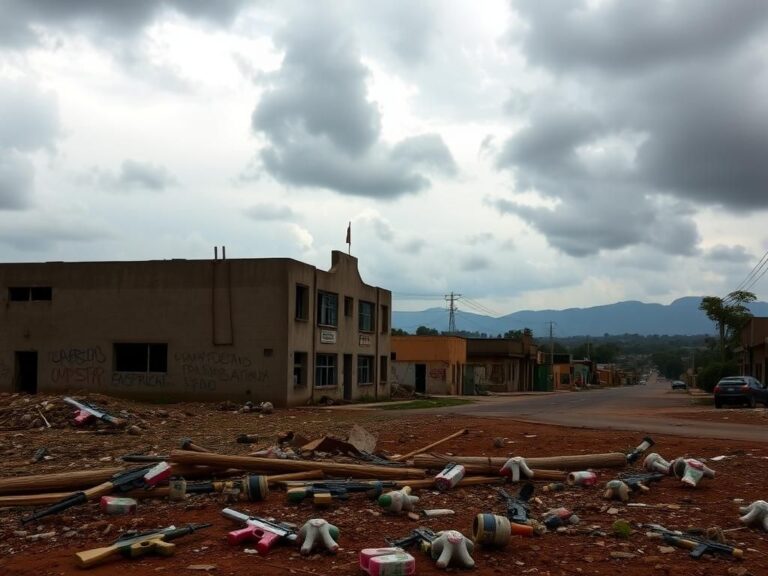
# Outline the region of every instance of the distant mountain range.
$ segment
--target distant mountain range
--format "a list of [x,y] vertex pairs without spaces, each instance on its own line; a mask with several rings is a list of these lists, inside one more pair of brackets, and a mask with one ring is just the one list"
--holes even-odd
[[[530,328],[537,337],[549,336],[549,322],[554,322],[554,333],[557,337],[580,336],[601,336],[605,334],[674,335],[715,334],[715,326],[698,307],[702,297],[684,297],[666,305],[629,301],[600,306],[560,310],[520,311],[497,318],[464,311],[460,309],[455,313],[456,330],[485,333],[494,337],[507,331]],[[392,327],[402,329],[413,334],[419,326],[425,326],[442,332],[448,329],[449,314],[446,308],[433,308],[415,312],[393,311]],[[754,316],[768,316],[768,302],[755,302],[749,306]]]

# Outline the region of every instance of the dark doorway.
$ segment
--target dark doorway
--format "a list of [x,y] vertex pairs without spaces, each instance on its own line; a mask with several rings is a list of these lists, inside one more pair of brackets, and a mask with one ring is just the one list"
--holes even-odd
[[15,354],[15,390],[22,393],[37,394],[38,369],[38,355],[36,351],[17,351]]
[[343,377],[344,377],[343,392],[343,396],[344,400],[352,401],[352,381],[353,357],[349,354],[344,354]]
[[426,392],[426,364],[415,364],[415,392],[425,394]]

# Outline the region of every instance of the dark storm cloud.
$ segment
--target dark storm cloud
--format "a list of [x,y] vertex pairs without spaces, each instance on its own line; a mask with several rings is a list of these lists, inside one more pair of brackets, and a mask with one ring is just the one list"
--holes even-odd
[[344,194],[388,198],[419,191],[430,185],[426,173],[437,171],[451,176],[456,170],[452,155],[438,135],[424,135],[406,139],[390,149],[380,141],[381,119],[377,106],[368,99],[366,83],[370,73],[363,64],[354,39],[332,11],[316,9],[303,11],[276,38],[278,47],[285,51],[281,69],[265,79],[267,87],[252,115],[252,129],[268,137],[269,144],[262,150],[261,159],[266,170],[279,181],[296,186],[327,188]]
[[148,24],[164,10],[172,10],[194,18],[198,18],[217,23],[226,23],[234,17],[247,0],[182,0],[0,0],[0,45],[21,46],[36,42],[38,38],[35,26],[50,27],[60,31],[94,32],[111,36],[130,36]]
[[406,164],[419,165],[447,175],[456,175],[457,167],[449,150],[440,136],[435,134],[427,134],[406,139],[397,144],[392,151],[392,159]]
[[175,179],[164,167],[146,162],[142,162],[129,159],[122,162],[120,173],[117,178],[116,183],[120,188],[131,189],[139,188],[154,191],[161,191],[176,183]]
[[753,260],[753,255],[749,253],[745,247],[741,245],[728,246],[724,245],[716,245],[707,251],[705,255],[707,259],[715,262],[736,263],[745,263]]
[[768,163],[763,160],[768,145],[768,78],[758,36],[768,25],[768,4],[757,2],[680,1],[606,2],[587,9],[586,2],[563,4],[559,2],[522,0],[511,4],[527,24],[520,44],[529,62],[551,74],[552,84],[534,94],[526,108],[527,125],[505,143],[497,157],[497,167],[512,171],[518,191],[534,191],[558,202],[554,208],[534,208],[503,199],[494,200],[498,209],[516,213],[544,234],[552,245],[575,257],[646,243],[666,253],[689,255],[697,253],[698,234],[690,206],[718,205],[730,211],[767,209],[765,183],[768,179]]
[[636,74],[646,68],[663,67],[686,61],[718,59],[747,42],[753,34],[762,30],[768,20],[768,3],[752,0],[674,0],[647,0],[643,2],[604,2],[591,9],[586,1],[563,2],[559,0],[513,0],[512,6],[531,26],[523,41],[524,51],[531,62],[569,73],[572,68],[601,69],[620,76]]

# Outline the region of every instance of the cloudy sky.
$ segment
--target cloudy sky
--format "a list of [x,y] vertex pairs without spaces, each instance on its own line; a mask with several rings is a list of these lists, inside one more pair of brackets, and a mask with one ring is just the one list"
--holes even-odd
[[[290,257],[328,269],[331,249],[345,250],[346,223],[352,222],[352,247],[366,282],[392,289],[397,311],[442,305],[444,293],[462,293],[470,305],[500,315],[523,309],[582,307],[626,300],[667,303],[685,295],[723,295],[739,286],[768,249],[768,2],[749,0],[562,1],[558,0],[390,0],[377,2],[216,0],[0,0],[0,261],[117,260],[213,257],[213,246],[226,246],[228,257]],[[768,276],[749,288],[768,300]]]

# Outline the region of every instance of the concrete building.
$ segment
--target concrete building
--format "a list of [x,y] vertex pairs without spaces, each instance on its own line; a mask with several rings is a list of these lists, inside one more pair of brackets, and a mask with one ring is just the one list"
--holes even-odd
[[230,259],[127,262],[39,263],[0,264],[0,292],[4,301],[0,315],[0,391],[53,392],[83,390],[155,400],[211,400],[218,399],[270,401],[279,406],[298,405],[322,399],[376,399],[389,397],[391,292],[362,283],[355,258],[334,250],[328,272],[291,259]]
[[768,354],[766,349],[768,345],[768,317],[751,317],[741,332],[740,339],[741,345],[737,352],[740,352],[740,374],[752,376],[764,383],[768,380]]
[[534,374],[536,363],[537,349],[530,335],[519,338],[490,338],[479,339],[444,335],[440,336],[392,336],[393,367],[395,383],[414,388],[416,392],[449,395],[473,395],[479,390],[499,392],[529,391],[534,389]]
[[463,393],[462,384],[467,352],[467,342],[465,338],[450,336],[412,336],[392,336],[391,341],[393,378],[397,384],[413,388],[418,394],[459,395]]
[[530,335],[524,335],[519,338],[485,338],[477,339],[473,338],[467,340],[467,364],[474,368],[474,373],[483,375],[482,380],[474,382],[472,387],[477,386],[483,389],[494,392],[514,392],[534,390],[535,369],[537,365],[538,348]]

